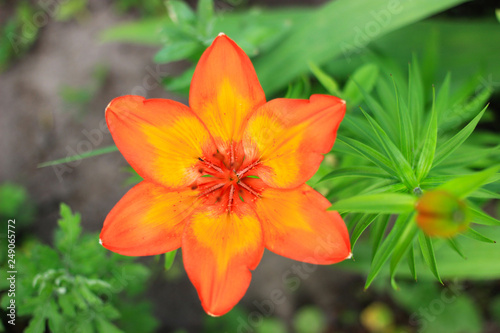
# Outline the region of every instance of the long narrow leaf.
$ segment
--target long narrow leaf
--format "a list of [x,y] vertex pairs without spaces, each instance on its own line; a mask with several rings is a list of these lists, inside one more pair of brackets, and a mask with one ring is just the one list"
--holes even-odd
[[93,150],[89,152],[60,159],[52,161],[41,163],[36,167],[40,168],[61,164],[73,162],[79,160],[88,158],[112,152],[118,151],[118,148],[114,145],[110,146]]
[[416,224],[413,218],[413,214],[405,216],[400,217],[405,219],[405,223],[406,225],[398,241],[395,246],[391,257],[390,266],[390,273],[391,283],[394,289],[398,289],[395,279],[396,271],[399,264],[404,255],[407,253],[409,247],[413,245],[413,241],[417,233],[418,229]]
[[432,241],[429,236],[425,235],[421,230],[419,233],[419,241],[422,254],[425,262],[433,274],[438,280],[442,285],[443,283],[438,273],[437,265],[435,257],[435,254]]
[[487,243],[495,243],[497,242],[483,235],[474,229],[468,228],[467,230],[461,233],[461,235],[465,236],[465,237],[473,239],[479,241]]
[[490,179],[500,170],[500,165],[472,174],[464,176],[458,177],[438,187],[439,190],[444,190],[449,192],[460,198],[464,198],[465,197],[479,188],[490,181]]
[[351,248],[355,248],[354,247],[357,241],[366,228],[377,218],[378,214],[365,214],[358,222],[355,227],[352,233],[351,238]]
[[437,166],[440,163],[462,145],[462,144],[470,135],[474,130],[476,126],[486,110],[488,106],[486,106],[471,122],[458,133],[454,136],[444,143],[438,146],[438,147],[433,165],[433,167]]
[[318,183],[328,180],[336,178],[345,177],[363,177],[374,178],[391,179],[395,179],[394,177],[384,172],[378,168],[372,167],[349,167],[347,168],[343,168],[335,170],[329,173],[320,179]]
[[435,109],[435,105],[434,90],[433,91],[433,101],[429,123],[427,129],[425,136],[424,145],[421,152],[416,169],[416,176],[419,182],[427,176],[433,164],[437,141],[438,128],[437,127],[437,113]]
[[365,290],[369,287],[384,265],[392,253],[394,248],[405,228],[406,216],[399,216],[390,232],[379,247],[374,256],[370,267],[370,271],[367,278],[365,285]]
[[361,109],[361,110],[371,125],[373,130],[376,134],[381,144],[385,148],[386,152],[389,157],[394,168],[398,173],[402,181],[410,188],[414,188],[418,186],[418,183],[414,173],[408,161],[402,154],[385,132],[375,120],[369,115]]
[[352,212],[373,213],[390,214],[407,213],[413,211],[416,200],[416,197],[408,194],[398,193],[379,193],[381,194],[363,195],[352,197],[338,201],[329,208],[331,210],[336,210],[340,212]]

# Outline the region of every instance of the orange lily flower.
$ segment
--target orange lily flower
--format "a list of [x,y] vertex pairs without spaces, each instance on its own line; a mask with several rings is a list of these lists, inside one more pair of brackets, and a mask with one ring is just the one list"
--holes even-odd
[[226,35],[220,34],[201,57],[191,82],[189,107],[175,101],[163,99],[145,99],[139,96],[125,96],[114,99],[106,108],[106,120],[116,145],[126,159],[144,180],[129,191],[115,206],[107,216],[100,237],[101,244],[109,250],[125,255],[136,256],[156,255],[181,248],[185,270],[197,291],[205,311],[212,316],[222,315],[232,309],[244,295],[251,280],[251,271],[257,267],[265,248],[284,257],[315,264],[332,264],[350,257],[350,243],[347,229],[338,212],[325,210],[330,206],[329,201],[304,183],[317,171],[324,154],[332,149],[338,127],[345,113],[345,101],[328,95],[312,95],[310,100],[278,99],[267,102],[249,57]]

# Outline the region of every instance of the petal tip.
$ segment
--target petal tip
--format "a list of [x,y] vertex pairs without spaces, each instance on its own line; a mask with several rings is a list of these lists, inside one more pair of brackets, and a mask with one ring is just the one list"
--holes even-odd
[[103,243],[101,238],[99,238],[99,243],[102,247],[103,245]]
[[215,317],[220,317],[220,315],[218,315],[211,313],[208,311],[206,311],[207,314],[212,317],[217,318]]
[[350,251],[348,255],[345,259],[345,260],[350,259],[353,257],[353,253],[351,252]]
[[220,32],[218,35],[218,37],[225,36],[227,35],[223,32]]

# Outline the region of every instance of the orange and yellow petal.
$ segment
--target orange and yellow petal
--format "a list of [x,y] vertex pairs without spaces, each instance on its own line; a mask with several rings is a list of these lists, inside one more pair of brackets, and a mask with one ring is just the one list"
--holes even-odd
[[220,316],[231,310],[244,295],[250,283],[251,277],[251,270],[255,269],[260,261],[264,250],[261,226],[257,218],[250,209],[240,210],[240,212],[222,213],[216,209],[215,210],[205,209],[194,214],[187,225],[183,237],[182,246],[184,266],[191,281],[197,290],[204,310],[212,316]]
[[295,188],[304,183],[314,175],[323,159],[323,155],[331,150],[335,140],[338,127],[345,113],[345,102],[337,97],[322,95],[314,95],[308,100],[286,99],[276,99],[267,103],[251,115],[244,133],[243,142],[246,158],[250,161],[260,160],[261,164],[256,169],[259,176],[269,186],[277,188]]
[[197,206],[197,192],[189,190],[175,191],[170,191],[162,186],[149,182],[143,181],[131,189],[114,207],[106,218],[100,236],[100,242],[106,248],[112,251],[123,255],[136,256],[156,255],[174,250],[181,246],[183,232],[186,220]]
[[265,95],[259,82],[253,66],[249,58],[238,45],[225,35],[221,34],[215,39],[213,43],[203,54],[198,63],[191,82],[189,105],[207,126],[218,145],[219,151],[226,153],[230,143],[240,141],[245,121],[248,115],[257,108],[265,103]]
[[130,165],[145,179],[175,189],[192,183],[199,175],[195,165],[199,162],[198,158],[211,154],[215,149],[213,140],[204,125],[188,107],[175,101],[164,99],[146,99],[140,96],[122,96],[114,99],[108,106],[106,110],[106,118],[109,129],[118,148]]
[[269,188],[264,190],[260,199],[256,201],[255,209],[263,227],[265,247],[276,254],[296,260],[316,264],[331,264],[339,262],[350,257],[350,242],[347,227],[338,213],[333,211],[325,211],[330,205],[327,199],[307,185],[291,190],[284,190]]

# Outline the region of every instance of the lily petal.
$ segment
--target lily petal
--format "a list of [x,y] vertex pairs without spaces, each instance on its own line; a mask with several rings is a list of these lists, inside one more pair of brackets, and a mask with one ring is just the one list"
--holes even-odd
[[194,111],[206,125],[217,143],[219,150],[224,153],[228,149],[227,145],[241,140],[244,122],[249,114],[257,108],[265,103],[265,95],[259,82],[253,66],[249,58],[238,45],[222,33],[203,54],[198,63],[191,82],[189,104]]
[[170,191],[162,186],[143,181],[131,189],[114,207],[108,215],[104,223],[100,236],[100,242],[106,248],[112,251],[123,255],[136,256],[156,255],[171,251],[180,247],[182,242],[182,235],[186,220],[191,214],[197,205],[197,200],[196,192],[190,190]]
[[307,185],[303,185],[295,190],[283,190],[268,188],[262,192],[262,198],[256,201],[255,209],[262,224],[264,236],[265,247],[276,254],[296,260],[316,264],[331,264],[342,261],[350,256],[350,243],[347,228],[338,212],[325,210],[331,205],[327,199]]
[[230,212],[216,212],[209,210],[195,213],[187,224],[182,243],[184,266],[191,281],[197,290],[203,307],[207,313],[213,316],[220,316],[231,310],[244,295],[250,283],[251,277],[251,270],[255,269],[260,261],[264,250],[261,226],[256,217],[247,206],[248,212],[244,213]]
[[323,159],[323,155],[331,150],[335,140],[338,127],[345,113],[345,102],[337,97],[322,95],[314,95],[308,100],[286,99],[276,99],[267,103],[252,114],[249,120],[244,134],[243,143],[247,160],[252,161],[260,160],[261,164],[256,169],[259,176],[269,186],[277,188],[295,188],[304,183],[314,175]]
[[199,175],[195,166],[199,162],[198,158],[212,154],[208,152],[216,150],[213,140],[204,125],[188,107],[175,101],[163,99],[146,99],[140,96],[122,96],[114,99],[106,109],[106,118],[109,129],[118,148],[128,162],[144,179],[152,181],[173,189],[191,184]]

